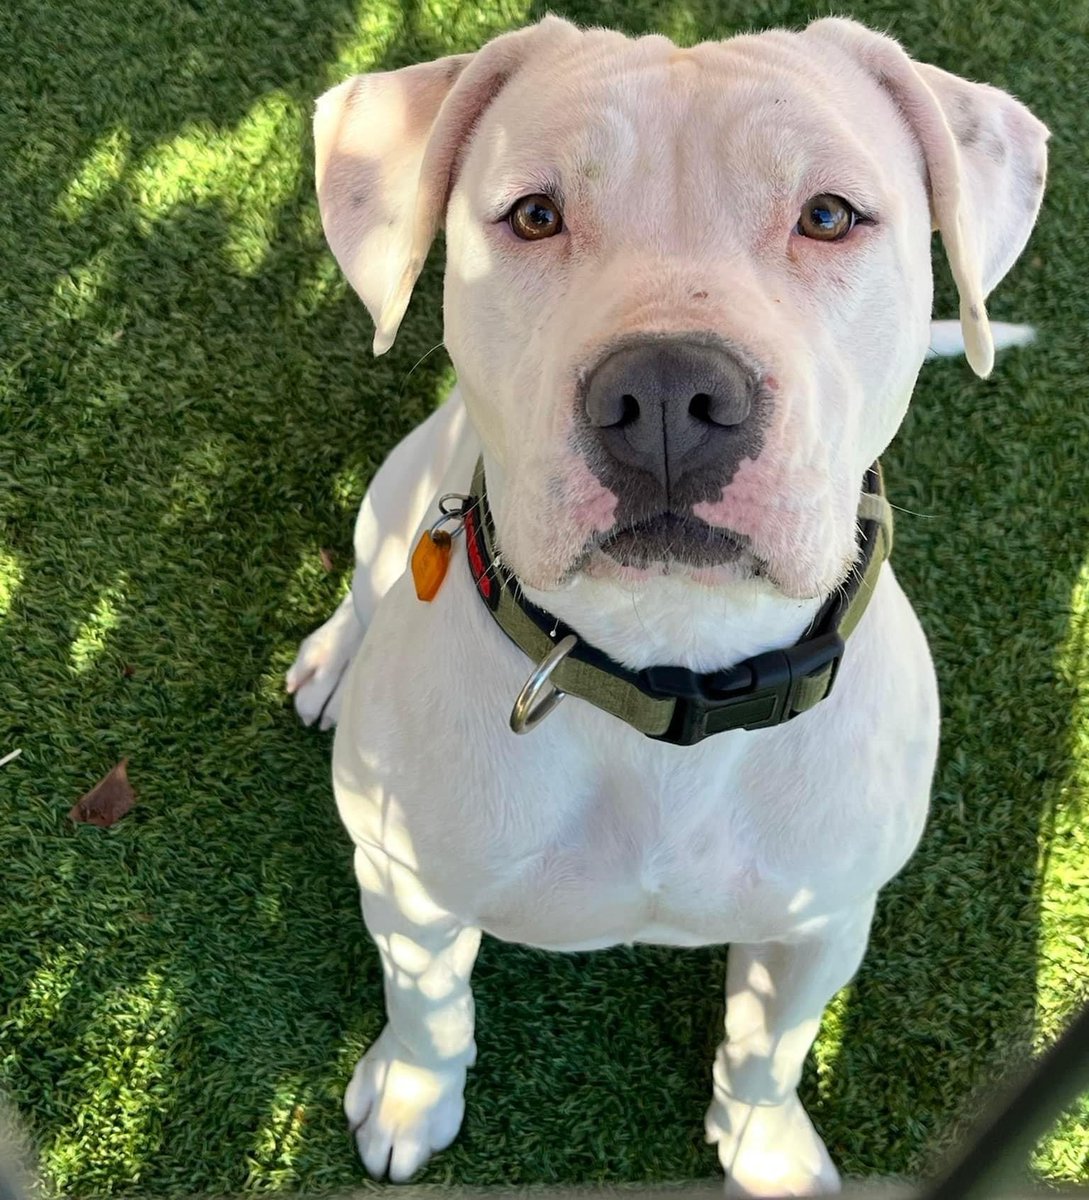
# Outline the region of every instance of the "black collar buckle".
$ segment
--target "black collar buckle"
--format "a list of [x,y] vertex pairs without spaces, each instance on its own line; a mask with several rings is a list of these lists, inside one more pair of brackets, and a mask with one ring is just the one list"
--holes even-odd
[[844,650],[844,639],[835,630],[806,639],[795,645],[754,656],[725,671],[699,674],[681,667],[651,667],[638,673],[643,686],[650,694],[676,699],[673,717],[667,730],[655,739],[678,745],[693,745],[714,734],[740,729],[751,730],[773,727],[795,717],[829,694],[836,678]]

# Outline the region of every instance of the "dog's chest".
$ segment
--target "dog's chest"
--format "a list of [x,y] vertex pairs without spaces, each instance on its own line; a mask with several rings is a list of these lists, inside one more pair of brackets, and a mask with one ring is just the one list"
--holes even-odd
[[590,948],[635,941],[693,945],[752,939],[783,931],[790,898],[780,895],[746,815],[745,801],[723,783],[696,791],[679,778],[663,778],[630,770],[605,775],[582,790],[538,845],[510,846],[510,858],[493,860],[473,914],[485,930],[504,939],[556,948]]

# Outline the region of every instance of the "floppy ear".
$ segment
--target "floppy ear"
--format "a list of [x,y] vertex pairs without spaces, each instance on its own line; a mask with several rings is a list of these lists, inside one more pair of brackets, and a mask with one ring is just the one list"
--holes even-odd
[[453,56],[395,71],[354,76],[324,94],[317,103],[314,124],[318,202],[326,238],[344,273],[364,302],[375,323],[374,353],[381,354],[391,347],[431,243],[443,219],[460,152],[485,108],[493,101],[539,39],[573,34],[576,27],[552,16],[534,26],[496,38],[477,53]]
[[1048,129],[1023,105],[1002,90],[965,80],[929,65],[913,62],[896,42],[849,19],[831,18],[811,23],[804,35],[834,43],[865,69],[892,98],[919,143],[926,167],[933,225],[940,232],[960,298],[960,317],[968,361],[977,374],[985,377],[993,367],[994,349],[984,301],[1024,248],[1036,218],[1044,191]]

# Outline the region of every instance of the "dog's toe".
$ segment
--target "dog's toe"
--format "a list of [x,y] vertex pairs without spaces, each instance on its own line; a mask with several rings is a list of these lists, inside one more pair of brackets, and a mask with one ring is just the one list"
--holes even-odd
[[380,1180],[388,1177],[392,1156],[392,1131],[375,1122],[367,1121],[354,1133],[359,1156],[369,1175]]
[[419,1126],[399,1131],[392,1147],[389,1159],[388,1176],[391,1181],[397,1183],[408,1181],[420,1169],[430,1156],[431,1148],[426,1136],[426,1130]]
[[345,664],[340,666],[335,675],[331,669],[317,670],[294,694],[295,709],[302,723],[308,726],[318,723],[321,729],[325,730],[335,727],[339,718],[344,681],[347,668]]
[[334,676],[324,668],[313,671],[300,683],[294,688],[288,687],[289,694],[293,694],[295,709],[302,723],[309,726],[319,721],[322,729],[329,729],[335,724],[339,709],[339,702],[331,712],[330,704],[340,689],[344,667]]
[[342,703],[345,688],[346,668],[338,680],[331,694],[326,701],[320,713],[319,727],[323,730],[333,729],[339,722]]

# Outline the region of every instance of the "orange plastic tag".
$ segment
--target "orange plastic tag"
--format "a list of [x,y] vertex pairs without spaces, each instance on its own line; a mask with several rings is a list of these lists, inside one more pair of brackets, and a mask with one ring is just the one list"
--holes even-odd
[[430,602],[440,589],[448,569],[452,546],[451,535],[442,530],[438,530],[433,534],[429,531],[425,531],[414,550],[411,559],[411,570],[417,596],[421,601]]

